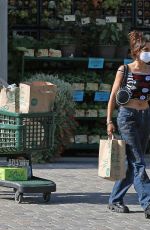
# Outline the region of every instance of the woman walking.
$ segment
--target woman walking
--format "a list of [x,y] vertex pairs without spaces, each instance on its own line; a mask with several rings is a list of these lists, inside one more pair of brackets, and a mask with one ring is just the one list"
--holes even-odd
[[[146,165],[144,159],[144,155],[146,151],[150,135],[150,110],[149,106],[150,94],[150,41],[140,32],[136,31],[132,31],[129,35],[131,54],[133,59],[132,63],[128,64],[128,72],[126,84],[126,88],[130,93],[130,98],[127,103],[120,105],[117,118],[117,123],[118,129],[123,140],[125,140],[127,145],[126,151],[128,163],[126,178],[122,180],[116,181],[110,196],[108,208],[114,212],[127,213],[129,212],[129,208],[125,205],[123,199],[126,193],[132,184],[133,184],[136,191],[138,195],[139,202],[144,210],[146,218],[150,218],[150,180],[146,172]],[[107,134],[111,137],[116,128],[112,121],[112,114],[115,107],[116,101],[116,94],[122,82],[123,78],[124,70],[124,66],[120,66],[117,71],[115,80],[112,89],[110,97],[108,104],[107,115]]]

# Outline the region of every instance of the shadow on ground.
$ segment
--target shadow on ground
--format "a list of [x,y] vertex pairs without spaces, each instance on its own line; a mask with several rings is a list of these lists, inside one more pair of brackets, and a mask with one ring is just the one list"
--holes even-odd
[[[104,204],[108,205],[109,195],[111,194],[107,193],[103,193],[99,192],[93,193],[89,192],[85,193],[57,193],[57,192],[51,194],[51,200],[47,203],[43,202],[42,195],[43,194],[24,194],[24,198],[22,203],[34,203],[41,205],[41,204],[46,205],[44,204],[51,205],[71,204],[78,204],[82,203],[91,204],[98,204],[96,205]],[[125,203],[129,205],[139,205],[136,193],[127,193],[125,199]],[[13,192],[4,191],[2,192],[1,190],[0,195],[0,199],[3,199],[14,200],[14,196]]]
[[[81,203],[98,204],[108,204],[109,195],[111,194],[107,193],[104,193],[98,192],[100,193],[54,193],[52,196],[52,200],[50,201],[54,204],[59,204],[76,203]],[[126,193],[125,201],[129,204],[137,205],[138,203],[137,195],[134,193],[128,193],[127,195]]]

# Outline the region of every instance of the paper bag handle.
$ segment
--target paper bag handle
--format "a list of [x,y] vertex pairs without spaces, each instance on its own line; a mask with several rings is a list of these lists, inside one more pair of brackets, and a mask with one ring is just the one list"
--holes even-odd
[[109,134],[108,136],[108,140],[112,140],[116,138],[115,137],[113,133],[110,138]]

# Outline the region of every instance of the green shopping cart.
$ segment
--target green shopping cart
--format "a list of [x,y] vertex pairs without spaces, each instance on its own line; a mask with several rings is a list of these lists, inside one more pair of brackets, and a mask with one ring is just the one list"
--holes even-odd
[[28,114],[20,113],[14,113],[0,110],[0,157],[6,158],[8,163],[12,159],[16,159],[21,158],[29,160],[30,176],[27,180],[18,180],[0,179],[0,186],[6,187],[13,188],[15,195],[15,201],[19,203],[23,202],[23,193],[42,193],[44,201],[48,202],[51,196],[51,192],[56,192],[56,185],[53,181],[33,176],[32,165],[32,158],[31,156],[33,151],[40,151],[49,150],[53,147],[54,141],[54,136],[55,128],[54,121],[55,117],[54,112],[42,113],[26,113]]

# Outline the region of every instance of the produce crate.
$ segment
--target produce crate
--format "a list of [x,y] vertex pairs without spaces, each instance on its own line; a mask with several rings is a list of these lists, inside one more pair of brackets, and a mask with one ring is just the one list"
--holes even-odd
[[20,154],[21,152],[25,152],[25,153],[32,150],[42,150],[49,149],[53,146],[54,138],[54,114],[53,112],[43,113],[27,113],[29,114],[14,113],[6,111],[0,111],[0,154],[6,153],[11,154]]

